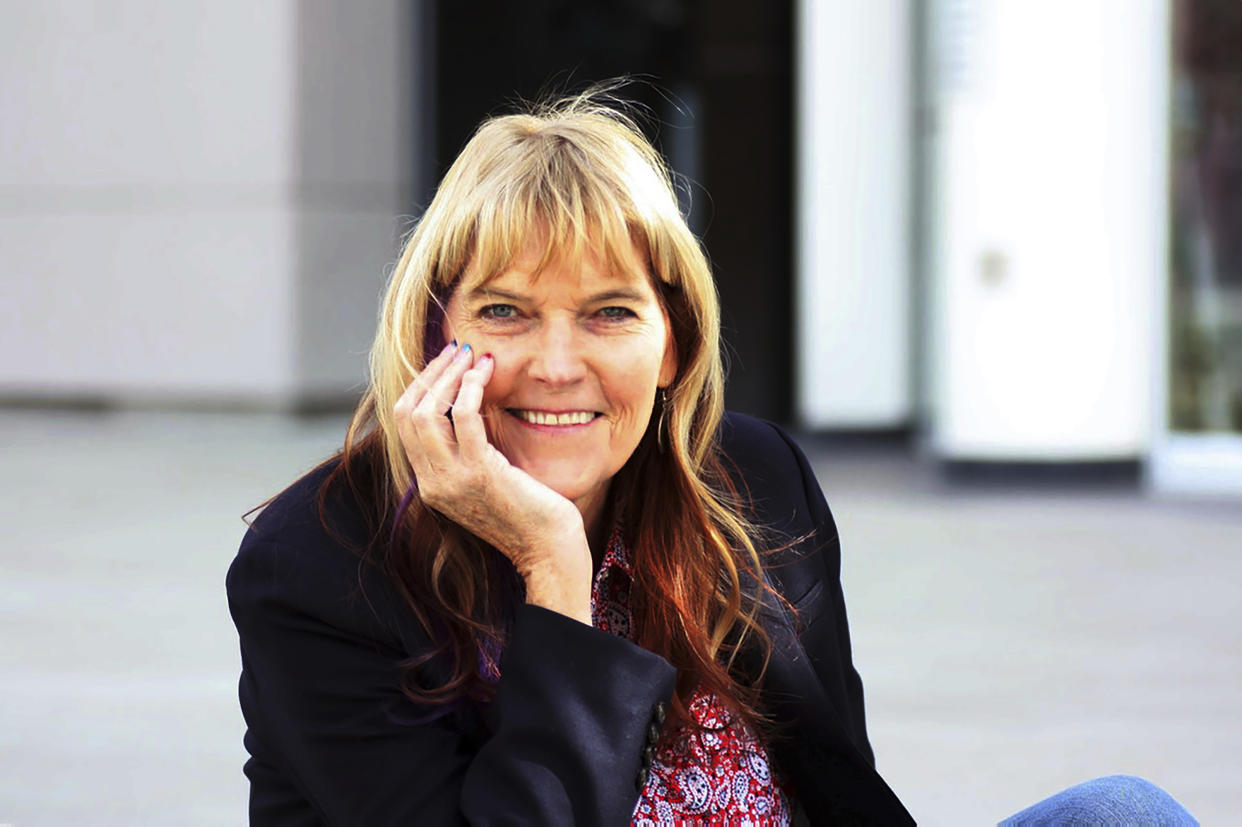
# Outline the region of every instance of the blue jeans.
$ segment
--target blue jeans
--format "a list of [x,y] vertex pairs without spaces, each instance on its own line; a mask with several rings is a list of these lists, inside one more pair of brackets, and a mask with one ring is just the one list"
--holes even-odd
[[1198,821],[1164,790],[1143,779],[1132,776],[1118,775],[1091,780],[1065,790],[1009,817],[1000,823],[999,827],[1032,827],[1036,825],[1162,825],[1198,825]]

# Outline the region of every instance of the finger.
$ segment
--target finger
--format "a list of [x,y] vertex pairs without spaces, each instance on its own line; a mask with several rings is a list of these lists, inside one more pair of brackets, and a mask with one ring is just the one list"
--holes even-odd
[[453,422],[445,416],[452,406],[460,387],[461,378],[471,365],[473,354],[469,345],[463,345],[453,357],[440,376],[415,407],[410,417],[420,449],[433,471],[439,472],[450,467],[457,459],[457,442]]
[[410,408],[415,406],[440,377],[451,362],[458,349],[455,341],[451,342],[425,366],[424,370],[415,374],[403,393],[402,398]]
[[398,426],[398,433],[404,436],[410,424],[408,419],[431,387],[451,362],[453,355],[457,352],[456,342],[452,342],[430,361],[424,370],[415,374],[393,407],[393,413]]
[[445,366],[443,370],[429,386],[426,393],[418,403],[417,410],[430,410],[441,417],[452,408],[460,387],[461,378],[472,365],[474,354],[469,344],[462,346]]
[[455,341],[448,345],[411,381],[394,407],[394,416],[398,432],[413,467],[419,473],[427,470],[425,438],[452,439],[451,424],[447,433],[436,434],[436,430],[442,430],[446,423],[433,421],[438,415],[431,413],[423,414],[429,421],[420,428],[416,419],[420,405],[459,352]]
[[481,411],[484,390],[494,371],[494,360],[490,354],[484,354],[469,371],[463,375],[460,388],[453,406],[454,424],[455,435],[463,460],[470,461],[483,455],[487,445],[486,431]]

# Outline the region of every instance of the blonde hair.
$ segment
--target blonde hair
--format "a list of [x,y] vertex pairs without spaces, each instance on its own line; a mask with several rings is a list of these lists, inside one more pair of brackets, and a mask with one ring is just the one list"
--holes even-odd
[[[748,523],[716,450],[716,432],[723,414],[723,368],[720,355],[718,298],[707,258],[680,212],[671,174],[659,155],[605,88],[483,122],[452,165],[409,240],[390,278],[370,359],[371,382],[349,427],[344,458],[366,441],[387,470],[390,498],[411,490],[412,473],[394,421],[393,408],[408,384],[443,343],[437,340],[446,300],[465,278],[489,280],[534,244],[543,244],[540,268],[555,260],[574,262],[587,253],[622,268],[638,247],[666,312],[676,345],[677,371],[662,409],[658,405],[641,444],[619,477],[628,476],[627,520],[635,548],[636,587],[644,589],[643,616],[635,618],[641,644],[669,658],[686,679],[675,705],[682,712],[695,683],[724,692],[746,718],[757,721],[750,691],[728,677],[734,654],[752,629],[769,645],[755,619],[759,596],[745,594],[743,572],[762,584],[760,559]],[[443,520],[435,529],[409,535],[429,560],[387,568],[432,636],[455,623],[462,634],[448,634],[460,650],[477,643],[481,659],[503,635],[484,615],[495,605],[474,545]],[[447,695],[467,693],[476,658],[457,650],[458,674]],[[445,696],[444,687],[419,686],[416,679],[410,692],[425,700]],[[646,500],[658,476],[665,501]],[[660,448],[659,416],[668,432]],[[424,513],[414,496],[413,514]]]

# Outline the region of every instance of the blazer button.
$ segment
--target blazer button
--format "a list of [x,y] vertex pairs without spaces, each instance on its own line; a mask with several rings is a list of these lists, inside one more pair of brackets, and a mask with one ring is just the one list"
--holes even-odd
[[653,709],[653,719],[659,724],[663,724],[666,717],[667,708],[665,702],[661,701],[656,703]]
[[647,742],[650,746],[656,744],[659,740],[662,731],[660,726],[653,721],[649,726],[647,734]]
[[645,785],[649,776],[649,772],[647,767],[641,767],[636,777],[636,788],[641,792]]

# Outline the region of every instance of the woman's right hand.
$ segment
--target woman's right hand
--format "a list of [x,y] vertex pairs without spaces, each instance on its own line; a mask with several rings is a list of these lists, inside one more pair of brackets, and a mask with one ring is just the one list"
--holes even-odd
[[490,354],[476,360],[470,347],[450,344],[416,376],[393,408],[400,437],[413,470],[421,500],[507,555],[526,584],[527,601],[590,624],[590,598],[592,559],[580,512],[572,502],[510,463],[488,439],[481,412],[483,392],[495,366]]

